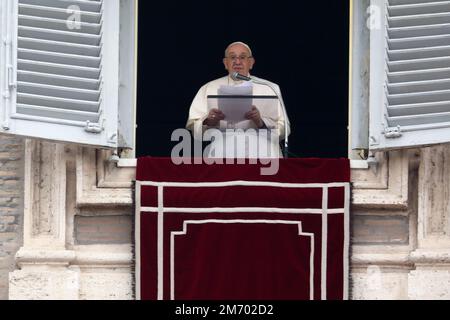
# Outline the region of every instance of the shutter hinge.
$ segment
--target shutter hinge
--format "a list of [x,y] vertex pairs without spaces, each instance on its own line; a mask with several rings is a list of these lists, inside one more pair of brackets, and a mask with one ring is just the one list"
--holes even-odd
[[401,128],[398,124],[398,126],[394,128],[385,128],[384,132],[382,133],[384,134],[386,138],[398,138],[402,136]]
[[91,133],[97,133],[97,134],[102,132],[103,131],[103,127],[98,123],[91,123],[90,121],[86,121],[85,131]]

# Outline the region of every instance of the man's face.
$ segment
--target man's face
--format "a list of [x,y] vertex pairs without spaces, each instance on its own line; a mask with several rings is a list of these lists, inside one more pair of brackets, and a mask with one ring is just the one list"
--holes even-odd
[[252,68],[254,63],[254,58],[250,56],[250,53],[246,47],[240,44],[236,44],[229,48],[226,56],[223,60],[224,65],[226,70],[228,70],[229,74],[232,74],[233,72],[237,72],[243,75],[247,76]]

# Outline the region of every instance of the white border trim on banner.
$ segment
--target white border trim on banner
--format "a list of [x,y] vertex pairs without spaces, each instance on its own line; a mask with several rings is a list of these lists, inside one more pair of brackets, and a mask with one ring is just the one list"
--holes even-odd
[[[141,265],[140,252],[140,218],[141,212],[158,212],[158,263],[157,265],[158,285],[157,300],[163,300],[163,255],[164,241],[163,236],[164,212],[244,212],[267,212],[307,214],[322,214],[321,279],[321,300],[326,299],[326,276],[327,254],[327,246],[328,214],[333,214],[344,213],[344,219],[343,278],[343,299],[347,300],[348,296],[349,256],[348,257],[349,243],[349,215],[350,203],[349,199],[350,193],[350,187],[349,183],[287,183],[256,181],[238,181],[192,183],[188,182],[165,182],[143,181],[136,181],[135,236],[136,248],[136,298],[141,299],[140,269]],[[226,208],[222,207],[204,208],[164,208],[163,201],[163,187],[226,187],[229,186],[257,186],[289,188],[322,188],[322,209],[317,209],[250,207],[244,207]],[[158,188],[158,207],[141,207],[141,202],[140,195],[142,186],[154,186]],[[344,187],[344,208],[328,209],[328,189],[334,187]]]
[[322,219],[321,242],[321,300],[327,300],[327,255],[328,253],[327,246],[328,236],[327,238],[328,228],[328,187],[322,187]]
[[170,273],[170,299],[175,301],[175,251],[175,236],[180,235],[187,235],[187,228],[189,224],[206,224],[211,223],[234,224],[259,224],[263,223],[270,224],[287,224],[298,225],[298,234],[301,235],[310,237],[310,264],[309,262],[310,272],[309,282],[310,288],[310,300],[314,300],[314,234],[302,232],[302,221],[282,220],[272,220],[256,219],[252,220],[236,219],[208,219],[204,220],[185,220],[183,223],[183,231],[172,231],[170,239]]
[[[165,212],[178,213],[227,213],[240,212],[244,213],[253,212],[283,213],[300,214],[316,214],[320,215],[323,213],[323,209],[303,209],[289,208],[267,207],[210,207],[212,208],[204,207],[165,207],[164,210]],[[141,212],[159,212],[159,207],[141,207]],[[329,214],[340,214],[344,213],[344,208],[340,209],[328,209],[327,212]]]
[[134,249],[135,257],[135,270],[134,274],[135,278],[135,290],[136,290],[135,294],[136,300],[141,300],[141,277],[140,279],[141,272],[140,268],[141,264],[141,256],[140,254],[141,250],[140,235],[141,223],[140,219],[141,213],[141,182],[136,180],[135,185],[135,231],[135,251]]

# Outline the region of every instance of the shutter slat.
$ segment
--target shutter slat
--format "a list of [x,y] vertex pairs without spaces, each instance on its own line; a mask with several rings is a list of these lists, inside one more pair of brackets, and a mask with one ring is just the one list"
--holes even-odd
[[393,6],[392,5],[388,7],[388,12],[391,17],[402,16],[417,15],[437,13],[446,12],[450,11],[450,1],[442,1],[438,2],[418,3],[412,3]]
[[388,18],[388,24],[390,28],[406,27],[411,26],[433,25],[438,24],[445,24],[450,23],[450,13],[445,12],[443,13],[425,14],[421,15],[417,15],[397,17]]
[[388,46],[390,50],[394,50],[407,49],[428,47],[445,46],[450,46],[450,33],[445,35],[439,35],[416,37],[410,38],[394,39],[388,41]]
[[426,92],[414,93],[399,94],[391,95],[387,95],[387,99],[389,103],[389,106],[404,104],[422,103],[431,102],[437,102],[446,100],[446,101],[450,100],[450,90],[441,90],[439,91]]
[[418,59],[430,58],[437,57],[450,56],[450,46],[437,46],[439,47],[417,48],[412,49],[394,50],[388,50],[387,52],[389,61],[407,60]]
[[98,57],[100,56],[101,48],[98,46],[83,45],[79,44],[67,43],[50,41],[46,40],[26,38],[18,37],[18,44],[19,48],[31,49],[45,51],[57,52],[70,54],[83,55]]
[[411,60],[399,61],[388,63],[389,72],[413,71],[411,70],[415,70],[438,69],[444,67],[450,67],[450,57],[438,57],[436,58],[419,59]]
[[84,34],[84,33],[64,31],[48,29],[22,26],[19,26],[18,31],[19,37],[28,38],[36,38],[44,40],[56,41],[60,42],[87,45],[95,46],[99,46],[101,37],[100,35]]
[[24,60],[18,59],[18,71],[22,70],[38,72],[50,74],[55,74],[59,75],[79,77],[91,79],[99,79],[100,75],[100,68],[89,68],[85,67],[64,65],[52,63],[35,61],[28,60]]
[[450,33],[450,24],[437,24],[439,25],[434,25],[416,26],[410,27],[390,28],[388,31],[389,37],[390,39],[407,38],[418,37],[422,36],[435,35],[445,35]]
[[[19,15],[19,25],[23,26],[48,29],[64,31],[68,31],[67,19],[59,20],[61,19],[55,19],[23,15]],[[87,23],[80,21],[79,28],[74,28],[69,31],[74,32],[93,34],[100,35],[101,24]]]
[[60,98],[56,97],[42,96],[24,93],[17,93],[17,103],[22,104],[34,105],[47,107],[58,108],[65,110],[76,110],[90,112],[98,112],[100,104],[97,102],[86,101],[69,99]]
[[93,57],[52,52],[34,50],[26,49],[18,49],[18,59],[27,60],[34,60],[44,62],[50,62],[59,64],[70,65],[92,68],[99,68],[101,63],[100,57]]
[[421,70],[409,71],[388,73],[387,78],[389,83],[400,83],[418,81],[436,80],[441,79],[446,79],[450,78],[450,68],[439,68],[441,69]]
[[406,5],[411,4],[426,3],[445,2],[447,2],[447,0],[388,0],[388,4],[392,6],[397,5]]
[[25,82],[20,81],[17,83],[18,91],[22,93],[33,94],[42,96],[46,96],[62,98],[78,100],[82,100],[94,102],[98,101],[100,97],[100,90],[89,90],[48,85],[43,84],[39,83],[35,83]]
[[450,112],[445,112],[441,113],[421,115],[402,116],[389,118],[388,123],[393,127],[398,126],[396,125],[405,126],[420,125],[429,124],[446,123],[450,122]]
[[28,81],[36,83],[40,83],[44,84],[60,86],[71,88],[75,88],[93,90],[99,90],[100,81],[96,79],[90,79],[75,77],[65,76],[35,72],[20,70],[17,75],[17,81]]
[[421,103],[404,105],[390,106],[388,108],[389,113],[391,117],[400,116],[419,114],[441,113],[450,110],[450,101],[439,101],[441,102],[425,103]]
[[20,3],[25,4],[32,5],[47,6],[45,7],[60,8],[66,10],[70,6],[75,5],[79,7],[83,11],[97,12],[98,13],[101,9],[102,3],[97,1],[75,0],[21,0]]
[[388,90],[389,94],[400,94],[416,92],[421,92],[445,90],[450,88],[450,79],[437,79],[439,80],[419,81],[414,82],[396,83],[392,83],[388,84]]
[[[22,4],[20,0],[19,5],[19,15],[27,15],[46,18],[56,19],[63,20],[67,20],[70,16],[66,9],[54,8],[37,5]],[[80,11],[80,21],[87,23],[92,23],[96,24],[100,23],[101,19],[101,13],[94,12]]]
[[62,119],[74,121],[89,121],[94,123],[98,122],[99,114],[97,113],[72,110],[63,110],[55,108],[44,107],[40,106],[36,106],[21,104],[17,104],[17,112],[27,115],[38,116],[42,117]]

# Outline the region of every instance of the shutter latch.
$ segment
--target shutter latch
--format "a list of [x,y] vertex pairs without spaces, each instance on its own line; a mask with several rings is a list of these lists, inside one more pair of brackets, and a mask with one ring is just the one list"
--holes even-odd
[[385,128],[384,133],[385,137],[388,138],[398,138],[402,136],[401,128],[398,124],[398,126],[394,128],[395,127]]
[[16,88],[17,86],[15,78],[15,71],[12,65],[9,65],[8,68],[8,85],[10,90]]
[[86,121],[85,131],[91,133],[97,133],[97,134],[102,132],[103,131],[103,127],[98,123],[91,123],[90,121]]

